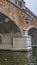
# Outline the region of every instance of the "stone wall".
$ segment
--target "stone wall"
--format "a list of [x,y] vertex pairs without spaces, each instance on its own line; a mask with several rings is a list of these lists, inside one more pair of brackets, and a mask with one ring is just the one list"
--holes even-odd
[[0,44],[0,49],[11,49],[12,47],[11,36],[7,34],[3,34],[5,35],[0,35],[1,36],[1,40],[2,42]]
[[27,50],[32,49],[31,44],[31,37],[29,36],[25,36],[23,37],[13,37],[13,48],[16,50]]
[[24,50],[31,49],[31,37],[30,36],[26,36],[22,37],[23,36],[18,36],[12,37],[12,35],[8,34],[3,34],[5,35],[1,35],[0,34],[2,43],[0,45],[0,49],[2,49],[6,50],[4,49],[9,50]]

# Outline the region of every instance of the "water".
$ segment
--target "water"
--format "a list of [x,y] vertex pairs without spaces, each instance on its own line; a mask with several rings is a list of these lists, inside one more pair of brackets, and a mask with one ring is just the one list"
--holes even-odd
[[9,50],[6,51],[0,50],[0,65],[37,65],[37,47],[36,47],[31,50],[33,51],[24,52],[18,51],[20,52],[8,51]]

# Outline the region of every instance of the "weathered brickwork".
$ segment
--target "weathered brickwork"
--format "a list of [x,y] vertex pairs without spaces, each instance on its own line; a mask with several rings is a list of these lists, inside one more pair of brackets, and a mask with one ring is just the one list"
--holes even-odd
[[[25,10],[25,12],[19,8],[17,7],[13,4],[12,4],[7,0],[0,0],[0,11],[1,11],[6,15],[12,20],[16,23],[15,24],[23,29],[24,29],[29,26],[33,26],[31,25],[37,26],[37,19],[34,18],[27,14]],[[29,22],[27,23],[26,24],[25,17],[27,17]]]

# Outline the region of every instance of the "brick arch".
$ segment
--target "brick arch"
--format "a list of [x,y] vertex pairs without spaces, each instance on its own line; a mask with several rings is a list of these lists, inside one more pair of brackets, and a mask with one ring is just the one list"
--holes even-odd
[[[13,5],[9,1],[5,0],[4,1],[2,0],[0,1],[0,12],[3,13],[5,16],[9,17],[16,24],[16,26],[18,26],[19,29],[20,29],[21,33],[23,32],[21,26],[19,26],[19,23],[16,22],[17,19],[15,20],[15,17],[13,15],[16,15],[17,13],[14,12],[14,9],[13,9],[14,7],[17,8]],[[12,7],[13,7],[13,8]],[[14,13],[14,14],[13,13]]]
[[30,26],[28,29],[28,35],[31,36],[31,44],[32,46],[36,46],[37,44],[37,27],[35,26]]
[[35,26],[30,26],[28,29],[28,34],[29,32],[29,31],[34,29],[37,30],[37,27]]
[[[18,28],[20,32],[21,32],[20,28],[9,18],[11,17],[8,17],[5,13],[1,12],[0,13],[0,22],[1,20],[0,25],[4,26],[5,29],[8,30],[7,26],[5,24],[9,23],[7,21],[6,23],[4,22],[6,18],[8,18],[14,26],[13,28],[17,27],[17,30]],[[2,23],[2,21],[3,21],[3,22]],[[12,28],[11,27],[11,29],[12,29]],[[12,31],[11,30],[11,32],[12,32]]]
[[31,26],[30,26],[26,28],[25,29],[25,35],[28,35],[29,30],[33,28],[37,29],[37,27],[33,25]]
[[37,30],[37,27],[33,25],[31,26],[30,26],[24,30],[27,30],[27,32],[32,28],[36,28]]
[[30,26],[27,28],[28,32],[31,28],[36,28],[37,30],[37,27],[35,26]]

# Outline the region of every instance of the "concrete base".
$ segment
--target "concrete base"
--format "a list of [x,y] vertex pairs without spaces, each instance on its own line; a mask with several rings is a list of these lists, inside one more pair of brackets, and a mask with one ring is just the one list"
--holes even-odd
[[32,47],[28,47],[27,50],[28,51],[32,50]]
[[0,45],[0,49],[10,50],[17,51],[27,51],[32,49],[31,44],[31,37],[30,36],[26,36],[16,37],[11,37],[8,35],[2,35],[1,40],[2,38],[2,43]]
[[31,43],[31,37],[29,36],[24,36],[22,37],[14,37],[13,40],[13,48],[17,50],[32,50]]

